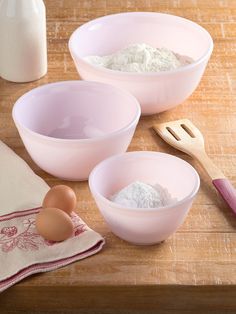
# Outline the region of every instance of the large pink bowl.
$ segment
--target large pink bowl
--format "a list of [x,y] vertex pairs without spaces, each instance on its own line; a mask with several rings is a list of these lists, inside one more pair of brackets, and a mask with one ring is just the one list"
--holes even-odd
[[[69,48],[77,69],[82,79],[104,82],[123,88],[129,91],[137,98],[141,105],[142,110],[142,114],[152,114],[164,111],[174,107],[181,103],[192,94],[198,85],[203,74],[213,49],[213,42],[209,33],[201,26],[189,20],[177,16],[159,13],[143,12],[133,12],[110,15],[93,20],[76,29],[69,39]],[[132,43],[146,43],[156,47],[165,47],[174,51],[180,54],[190,56],[196,61],[191,64],[175,70],[156,73],[135,73],[115,71],[91,65],[83,59],[87,55],[104,55],[112,53]]]
[[19,98],[15,104],[13,110],[13,118],[20,135],[28,152],[37,165],[47,172],[57,177],[69,180],[83,180],[87,179],[90,172],[97,163],[110,156],[125,152],[133,136],[137,124],[139,120],[141,110],[138,102],[131,94],[112,86],[102,83],[79,81],[65,81],[45,85],[34,89]]
[[[141,152],[131,152],[111,157],[97,165],[90,175],[89,180],[90,188],[97,205],[110,228],[114,234],[127,241],[137,244],[152,244],[160,242],[166,239],[177,230],[184,220],[198,191],[200,182],[198,174],[192,166],[183,160],[174,156],[168,154],[153,152],[139,151]],[[167,188],[173,197],[178,199],[172,205],[160,208],[153,208],[149,209],[143,208],[127,208],[110,201],[109,197],[124,187],[137,180],[154,185],[158,183]]]

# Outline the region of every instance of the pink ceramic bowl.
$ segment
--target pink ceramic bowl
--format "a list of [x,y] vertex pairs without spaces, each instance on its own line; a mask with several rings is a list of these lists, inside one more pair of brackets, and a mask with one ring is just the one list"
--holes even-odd
[[[139,151],[141,152],[130,152],[114,156],[105,160],[96,166],[89,176],[89,185],[95,201],[105,220],[114,234],[127,241],[136,244],[141,244],[145,245],[158,243],[166,239],[177,230],[184,220],[198,191],[200,182],[198,174],[192,166],[183,160],[174,156],[167,154],[155,152]],[[124,187],[137,180],[153,185],[158,183],[167,188],[171,194],[177,201],[172,205],[160,208],[153,208],[149,209],[141,208],[127,208],[110,201],[109,197]]]
[[[69,48],[77,69],[82,79],[98,81],[111,84],[115,86],[123,88],[129,91],[137,98],[141,105],[142,114],[152,114],[161,112],[174,107],[181,103],[192,94],[198,85],[203,74],[213,49],[213,42],[209,33],[201,26],[189,20],[177,16],[159,13],[143,12],[133,12],[110,15],[93,20],[76,29],[69,39]],[[190,56],[196,61],[191,64],[175,70],[156,73],[135,73],[115,71],[91,65],[83,59],[87,55],[104,55],[116,52],[118,50],[123,48],[132,43],[146,43],[158,48],[163,47],[170,49],[180,54]]]
[[38,166],[47,172],[57,177],[69,180],[83,180],[87,179],[90,172],[97,163],[110,156],[125,152],[133,136],[137,124],[139,120],[141,110],[138,102],[131,94],[112,86],[102,83],[79,81],[65,81],[45,85],[34,89],[19,98],[15,104],[13,110],[13,118],[17,128],[27,150],[32,158]]

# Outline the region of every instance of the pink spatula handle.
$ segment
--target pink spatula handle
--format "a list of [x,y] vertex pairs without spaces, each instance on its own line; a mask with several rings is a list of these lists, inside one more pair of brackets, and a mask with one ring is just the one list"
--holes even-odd
[[221,179],[214,179],[212,182],[215,187],[232,210],[236,215],[236,191],[228,179],[224,178],[219,178]]

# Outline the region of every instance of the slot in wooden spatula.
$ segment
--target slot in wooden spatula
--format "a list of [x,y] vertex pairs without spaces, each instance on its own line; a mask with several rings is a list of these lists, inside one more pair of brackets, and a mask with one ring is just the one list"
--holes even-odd
[[204,143],[204,139],[202,134],[190,120],[186,119],[177,120],[165,123],[157,124],[154,126],[154,130],[169,144],[177,149],[182,151],[186,153],[192,157],[197,159],[208,174],[212,180],[213,184],[223,198],[233,211],[236,215],[236,191],[228,179],[224,175],[220,170],[211,160],[206,153]]

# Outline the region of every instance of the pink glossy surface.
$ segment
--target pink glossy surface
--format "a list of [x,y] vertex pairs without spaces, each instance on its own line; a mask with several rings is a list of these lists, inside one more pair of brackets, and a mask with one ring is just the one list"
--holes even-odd
[[217,178],[219,179],[214,179],[212,182],[215,187],[217,190],[221,195],[225,201],[235,214],[236,214],[236,190],[229,180],[226,178]]
[[[190,208],[194,198],[199,188],[200,181],[196,170],[189,164],[183,160],[171,155],[157,152],[144,152],[131,152],[112,157],[104,161],[97,165],[90,175],[89,180],[90,188],[97,205],[110,228],[116,235],[125,240],[137,244],[152,244],[160,242],[166,239],[177,230],[177,229],[183,222]],[[149,184],[154,184],[158,183],[167,188],[173,197],[177,198],[177,202],[173,205],[161,208],[145,209],[138,209],[126,208],[116,204],[108,200],[109,197],[124,187],[136,180],[142,181]]]
[[131,94],[109,85],[94,82],[76,81],[64,81],[66,82],[51,83],[34,89],[19,98],[15,104],[13,110],[13,118],[22,139],[27,150],[36,164],[48,173],[58,177],[70,180],[83,180],[87,179],[90,172],[97,163],[110,156],[118,153],[125,152],[131,140],[140,116],[140,107],[136,99]]
[[[189,97],[196,88],[203,74],[213,48],[213,42],[211,37],[207,31],[199,25],[189,20],[177,16],[159,13],[131,12],[105,16],[89,22],[78,28],[72,35],[69,41],[69,48],[77,69],[81,77],[86,80],[93,80],[111,84],[125,89],[129,91],[137,98],[141,105],[142,110],[142,114],[151,114],[161,112],[169,109],[179,104]],[[93,66],[83,60],[86,55],[104,55],[112,53],[132,43],[141,43],[143,42],[149,44],[155,47],[165,47],[178,53],[192,57],[195,61],[194,63],[176,70],[172,71],[157,73],[144,73],[140,74],[115,71],[110,70]]]

